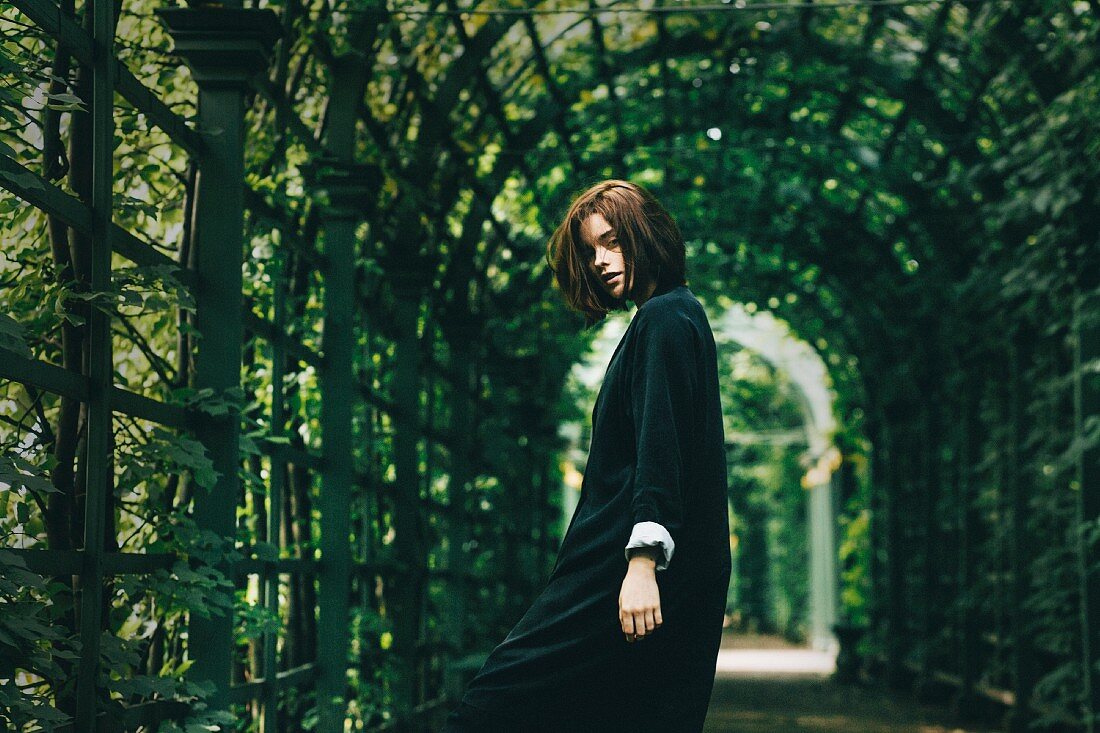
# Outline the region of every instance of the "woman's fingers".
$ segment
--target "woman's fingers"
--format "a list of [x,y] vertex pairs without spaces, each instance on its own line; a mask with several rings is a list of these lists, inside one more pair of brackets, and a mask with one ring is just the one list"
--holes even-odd
[[622,611],[620,614],[621,627],[628,641],[643,638],[646,632],[646,628],[644,614],[640,612]]
[[628,640],[632,641],[634,636],[639,639],[644,638],[661,625],[659,621],[660,615],[660,610],[651,608],[630,612],[624,612],[620,614],[622,629]]
[[623,633],[629,636],[636,634],[636,627],[634,621],[634,614],[630,613],[621,613],[620,615],[621,623],[623,623]]

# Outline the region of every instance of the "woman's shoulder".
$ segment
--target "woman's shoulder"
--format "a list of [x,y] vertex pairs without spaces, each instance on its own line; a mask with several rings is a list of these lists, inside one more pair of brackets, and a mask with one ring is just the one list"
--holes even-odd
[[685,285],[679,285],[661,293],[652,296],[639,307],[635,316],[640,325],[673,324],[689,322],[698,323],[700,315],[705,316],[701,305],[692,291]]
[[705,314],[701,305],[688,287],[681,285],[670,290],[653,296],[639,307],[634,317],[637,326],[632,329],[637,340],[677,343],[685,345],[698,342],[707,326]]

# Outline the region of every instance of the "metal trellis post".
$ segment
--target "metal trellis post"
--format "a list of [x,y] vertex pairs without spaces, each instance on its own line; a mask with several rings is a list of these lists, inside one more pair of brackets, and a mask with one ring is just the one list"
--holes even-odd
[[356,227],[366,210],[369,193],[377,186],[377,171],[371,166],[354,164],[356,116],[367,82],[367,67],[358,56],[337,57],[330,65],[332,84],[324,155],[313,167],[316,186],[323,197],[321,212],[324,230],[325,282],[321,421],[325,459],[320,499],[321,525],[321,560],[319,568],[319,629],[318,729],[324,733],[338,733],[345,728],[352,560],[350,509],[355,478],[352,410],[357,389],[354,372],[355,328]]
[[[1100,521],[1100,447],[1094,444],[1081,450],[1077,458],[1076,481],[1079,494],[1079,527],[1081,591],[1082,666],[1085,671],[1084,714],[1088,733],[1097,730],[1100,716],[1100,567],[1100,544],[1095,539],[1095,528]],[[1075,301],[1074,326],[1075,436],[1080,441],[1089,428],[1088,423],[1100,416],[1100,298],[1097,292],[1096,269],[1091,274]]]
[[[208,146],[200,163],[196,195],[193,251],[197,288],[195,326],[201,336],[195,356],[195,387],[212,389],[219,396],[240,385],[243,326],[242,306],[244,97],[252,77],[266,65],[268,54],[278,34],[278,22],[273,11],[209,7],[191,8],[161,8],[157,12],[173,38],[176,52],[186,60],[199,87],[198,120]],[[239,488],[239,420],[235,414],[227,418],[202,417],[194,427],[220,477],[210,491],[195,492],[194,519],[200,527],[232,541],[236,525],[235,514]],[[233,620],[230,614],[208,618],[191,616],[188,634],[190,653],[196,659],[191,673],[195,679],[214,683],[216,689],[208,702],[215,710],[227,705],[231,671]]]
[[[399,656],[401,669],[395,689],[395,700],[398,716],[404,718],[410,715],[415,704],[416,674],[420,622],[419,611],[420,584],[425,581],[422,569],[423,540],[421,527],[419,487],[419,376],[420,368],[418,328],[423,275],[416,271],[410,263],[402,263],[403,269],[388,273],[395,297],[396,355],[397,362],[394,383],[394,394],[397,408],[393,452],[396,472],[394,517],[398,560],[407,570],[397,582],[395,607],[391,610],[395,641],[394,648]],[[405,240],[405,246],[413,247],[412,240]]]
[[[113,448],[111,403],[112,369],[111,315],[99,308],[91,307],[88,318],[88,421],[84,460],[87,464],[85,491],[84,551],[81,572],[80,625],[81,657],[78,669],[75,729],[92,732],[97,728],[96,711],[98,698],[99,662],[104,609],[104,548],[109,502],[112,492]],[[100,0],[92,5],[94,38],[92,128],[93,157],[91,290],[97,293],[110,290],[112,250],[113,113],[114,81],[112,56],[114,28],[113,3]]]
[[324,366],[322,374],[322,426],[325,460],[320,499],[321,525],[321,560],[319,568],[320,593],[318,655],[320,661],[318,687],[320,731],[336,733],[344,729],[347,681],[351,558],[350,529],[351,487],[354,481],[352,445],[352,410],[356,391],[353,364],[355,337],[355,231],[365,197],[372,188],[373,171],[369,167],[332,161],[318,175],[318,186],[328,194],[324,212],[326,268],[325,280]]

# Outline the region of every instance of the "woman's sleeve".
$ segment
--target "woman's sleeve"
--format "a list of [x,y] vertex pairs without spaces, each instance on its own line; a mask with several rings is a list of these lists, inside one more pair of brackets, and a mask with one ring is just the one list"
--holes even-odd
[[663,527],[675,542],[682,525],[685,464],[694,439],[696,418],[695,405],[698,392],[698,349],[695,327],[686,313],[667,308],[646,313],[638,333],[631,377],[630,401],[635,435],[636,459],[632,505],[633,523],[653,522]]
[[625,557],[629,561],[632,556],[631,550],[636,548],[653,547],[660,547],[661,555],[656,561],[655,569],[659,571],[667,568],[675,549],[675,543],[666,529],[661,524],[650,521],[643,521],[634,525],[631,536],[624,550]]

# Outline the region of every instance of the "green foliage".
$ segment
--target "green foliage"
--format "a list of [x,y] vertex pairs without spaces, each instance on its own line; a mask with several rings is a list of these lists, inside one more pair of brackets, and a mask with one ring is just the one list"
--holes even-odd
[[735,448],[729,452],[730,487],[733,512],[731,524],[735,561],[731,583],[729,612],[740,629],[756,632],[780,633],[797,640],[805,639],[808,603],[809,544],[806,516],[807,497],[801,482],[805,469],[800,460],[806,452],[804,419],[795,386],[788,377],[756,354],[735,343],[723,342],[719,347],[720,382],[723,387],[723,407],[727,435],[734,436]]
[[47,690],[59,694],[74,684],[67,671],[79,657],[77,642],[65,631],[64,620],[72,606],[66,602],[65,586],[30,571],[21,557],[7,550],[0,550],[0,721],[6,729],[22,731],[48,731],[68,721],[68,716],[53,707]]
[[209,733],[228,730],[240,720],[229,711],[221,710],[211,710],[204,700],[214,693],[213,684],[189,683],[181,691],[177,691],[177,699],[189,705],[189,713],[185,721],[165,720],[156,729],[157,733]]
[[[1083,721],[1079,578],[1094,558],[1100,525],[1081,519],[1076,466],[1100,446],[1100,418],[1073,423],[1075,378],[1096,369],[1072,364],[1075,327],[1095,328],[1100,83],[1095,2],[914,5],[647,15],[574,25],[571,17],[414,17],[365,13],[357,1],[338,11],[270,4],[289,20],[268,77],[286,100],[251,94],[244,154],[248,201],[244,300],[253,316],[275,320],[284,344],[248,332],[241,389],[220,394],[191,387],[194,298],[173,268],[135,266],[116,255],[112,287],[95,293],[87,283],[88,242],[9,193],[0,196],[0,349],[79,372],[90,308],[111,312],[113,368],[118,387],[202,414],[243,421],[236,537],[218,537],[189,520],[192,502],[219,479],[196,436],[116,416],[112,460],[108,547],[176,555],[172,567],[109,581],[103,650],[112,705],[170,696],[193,702],[190,722],[161,725],[174,733],[251,726],[251,708],[234,717],[204,708],[205,691],[181,682],[194,657],[184,655],[183,632],[190,617],[232,614],[239,674],[256,672],[256,648],[278,626],[280,670],[308,662],[315,629],[312,581],[284,580],[276,615],[218,569],[249,551],[262,560],[318,558],[318,482],[309,470],[273,453],[325,455],[321,420],[324,373],[286,345],[324,352],[326,234],[302,170],[311,162],[332,94],[328,59],[347,51],[370,67],[353,150],[379,174],[363,205],[356,262],[326,264],[356,269],[355,488],[348,508],[358,572],[352,712],[365,728],[396,714],[408,648],[442,648],[453,586],[435,577],[453,562],[446,541],[463,526],[468,618],[448,654],[495,644],[526,605],[553,558],[561,479],[559,421],[585,417],[565,376],[586,345],[576,316],[564,312],[543,259],[544,242],[576,189],[609,176],[641,181],[675,214],[689,246],[689,284],[710,306],[768,310],[784,320],[827,364],[845,459],[857,463],[854,494],[841,510],[842,606],[849,621],[872,623],[871,652],[899,638],[907,654],[955,674],[966,620],[980,638],[1027,640],[1036,648],[1038,726]],[[76,497],[85,473],[79,408],[53,395],[5,381],[0,401],[0,532],[9,546],[69,548],[84,535]],[[739,560],[755,568],[739,577],[733,603],[793,636],[800,634],[806,589],[799,445],[739,447],[731,470]],[[91,150],[73,123],[91,102],[47,35],[8,4],[0,10],[0,153],[88,203],[79,165]],[[0,715],[15,729],[55,725],[72,700],[71,588],[32,573],[4,552],[1,619]],[[144,112],[120,100],[115,115],[112,222],[184,263],[194,226],[192,162]],[[120,62],[172,109],[193,123],[197,87],[145,0],[124,7],[115,44]],[[745,352],[723,376],[730,432],[789,431],[802,420],[785,379]],[[417,319],[421,361],[416,423],[398,416],[392,274],[415,249],[425,269]],[[395,506],[394,434],[417,424],[418,518],[404,525]],[[398,639],[400,577],[425,577],[424,639]],[[886,619],[885,517],[902,507],[900,550],[886,560],[901,571],[904,619]],[[1009,643],[980,650],[982,684],[1011,686]],[[289,692],[282,711],[301,728],[316,723],[309,692]],[[1022,599],[1006,559],[1019,544],[1031,548]],[[1016,407],[1003,387],[1018,349],[1024,349]],[[40,187],[39,179],[14,169],[0,175],[0,185]],[[973,566],[970,586],[938,571],[942,562]],[[473,401],[467,425],[450,422],[459,398]],[[272,538],[265,521],[274,509],[291,514]],[[1010,625],[1015,601],[1028,608],[1027,629]],[[1027,491],[1024,522],[1013,504],[1013,485]],[[278,484],[284,506],[269,505]]]

